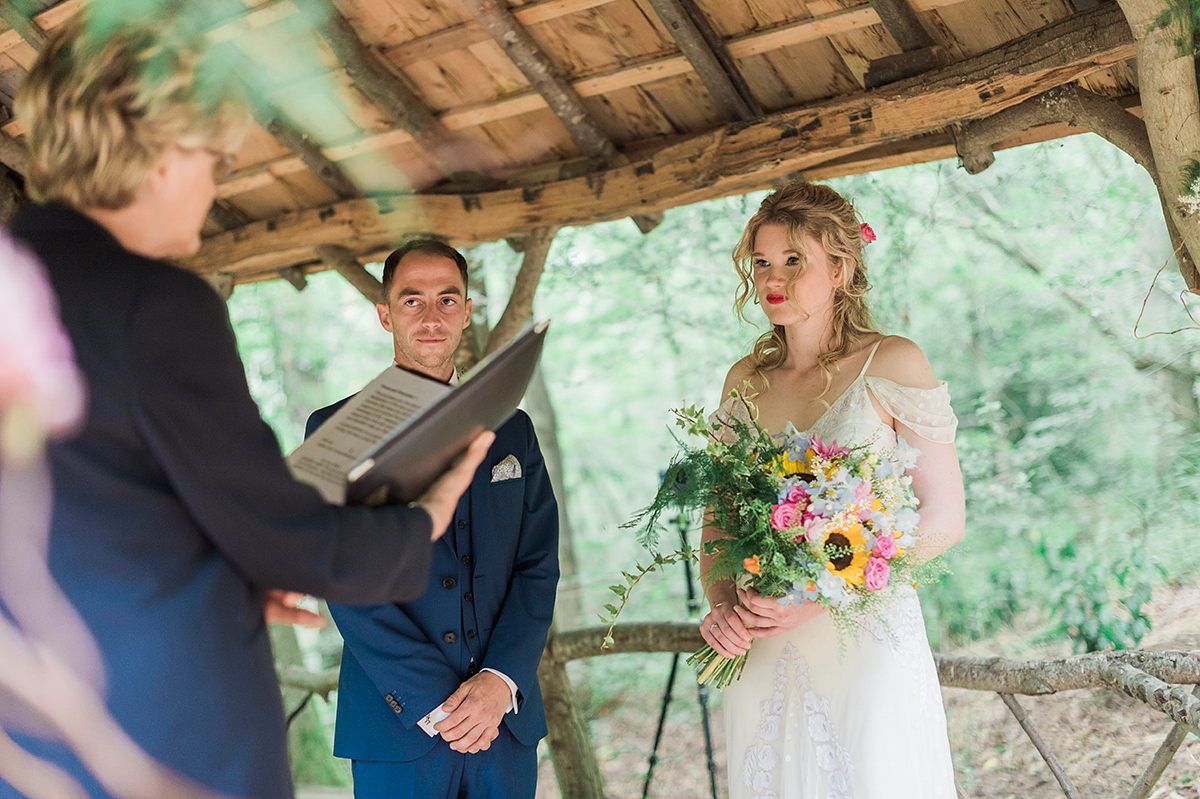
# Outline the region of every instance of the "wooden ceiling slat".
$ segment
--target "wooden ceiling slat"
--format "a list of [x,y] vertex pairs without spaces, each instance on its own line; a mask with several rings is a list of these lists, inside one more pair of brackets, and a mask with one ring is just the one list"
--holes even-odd
[[[469,21],[448,29],[384,48],[383,55],[393,63],[403,66],[412,61],[424,58],[432,58],[466,48],[470,45],[490,39],[490,34],[475,22]],[[547,0],[514,7],[510,10],[515,18],[521,25],[532,25],[608,4],[616,0]]]
[[770,117],[758,123],[691,136],[662,149],[646,160],[533,187],[468,194],[429,194],[347,201],[291,214],[206,239],[202,252],[182,262],[199,273],[221,270],[243,276],[304,262],[319,244],[338,243],[357,251],[383,246],[405,230],[435,230],[483,241],[550,224],[580,224],[760,188],[774,177],[827,163],[831,158],[879,145],[895,144],[941,130],[952,122],[982,118],[1031,96],[1130,58],[1135,52],[1132,34],[1118,6],[1107,3],[964,62],[870,92],[840,97]]

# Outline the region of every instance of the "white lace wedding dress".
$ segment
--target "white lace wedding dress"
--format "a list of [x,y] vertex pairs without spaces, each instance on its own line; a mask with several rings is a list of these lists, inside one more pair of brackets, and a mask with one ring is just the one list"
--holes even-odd
[[[897,588],[881,622],[845,641],[840,657],[838,635],[826,613],[787,633],[754,641],[740,679],[725,690],[723,703],[729,760],[730,799],[954,799],[956,792],[939,685],[915,589],[908,585]],[[865,376],[874,351],[858,377],[810,429],[825,441],[867,443],[878,452],[895,446],[895,432],[883,424],[870,399],[872,394],[883,408],[922,437],[939,442],[953,442],[956,423],[945,384],[929,390],[906,387],[887,379]],[[920,450],[921,440],[908,442]]]

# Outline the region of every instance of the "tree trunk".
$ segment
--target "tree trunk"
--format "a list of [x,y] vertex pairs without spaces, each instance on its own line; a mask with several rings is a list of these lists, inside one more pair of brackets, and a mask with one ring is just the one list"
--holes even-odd
[[538,434],[539,442],[558,505],[560,579],[555,609],[555,625],[557,629],[571,629],[579,624],[581,616],[581,606],[578,582],[578,567],[574,549],[567,505],[567,495],[564,482],[561,449],[559,445],[556,414],[540,366],[535,372],[526,395],[527,408]]
[[1180,198],[1190,192],[1185,173],[1200,151],[1200,103],[1195,72],[1195,59],[1191,53],[1192,35],[1189,12],[1185,31],[1180,23],[1156,24],[1155,19],[1170,6],[1162,0],[1118,0],[1137,43],[1137,62],[1138,80],[1144,118],[1167,212],[1176,225],[1192,264],[1190,270],[1180,261],[1186,285],[1193,292],[1200,293],[1200,275],[1195,266],[1200,260],[1200,214],[1189,213]]
[[[288,746],[293,778],[298,785],[348,785],[346,767],[334,758],[329,738],[313,707],[313,702],[325,701],[314,696],[290,725],[288,732]],[[302,656],[294,627],[286,625],[273,625],[270,630],[272,645],[277,667],[290,668],[303,667]],[[291,714],[309,697],[309,691],[281,685],[285,712]]]

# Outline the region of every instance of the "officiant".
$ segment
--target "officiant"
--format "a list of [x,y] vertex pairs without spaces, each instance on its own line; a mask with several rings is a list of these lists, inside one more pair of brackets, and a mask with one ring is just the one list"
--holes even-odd
[[[536,782],[536,744],[548,732],[536,672],[552,618],[558,574],[557,506],[530,418],[520,410],[497,431],[496,440],[458,505],[448,532],[435,544],[429,588],[415,601],[362,606],[330,603],[331,612],[345,641],[340,672],[334,754],[352,760],[355,799],[454,797],[533,798]],[[438,240],[424,239],[407,243],[387,257],[383,274],[384,301],[376,307],[381,326],[392,335],[396,366],[448,384],[458,382],[453,357],[471,317],[467,264],[460,252]],[[314,411],[308,422],[309,435],[344,403]]]
[[[416,598],[425,589],[434,538],[445,529],[492,436],[485,433],[465,458],[410,507],[329,507],[314,490],[291,479],[276,441],[252,400],[223,302],[203,279],[163,260],[196,252],[206,214],[216,195],[215,172],[226,167],[248,120],[226,65],[173,5],[158,17],[141,6],[125,20],[115,3],[91,2],[49,36],[16,100],[30,156],[26,187],[35,204],[15,215],[11,233],[43,262],[91,398],[79,434],[49,446],[55,493],[48,559],[52,575],[83,617],[99,645],[104,671],[94,685],[118,723],[146,752],[183,777],[227,796],[292,799],[285,723],[264,616],[264,599],[272,588],[300,591],[343,602],[389,602]],[[20,746],[61,766],[95,798],[108,793],[62,745],[29,735],[13,735]],[[156,789],[134,784],[138,774],[124,774],[131,782],[113,789],[148,795]],[[39,719],[16,716],[25,731],[46,729]],[[0,798],[20,796],[17,788],[0,781]]]

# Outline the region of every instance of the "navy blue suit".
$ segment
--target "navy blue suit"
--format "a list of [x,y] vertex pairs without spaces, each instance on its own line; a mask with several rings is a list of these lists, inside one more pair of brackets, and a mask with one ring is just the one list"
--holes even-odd
[[[52,574],[95,634],[107,669],[107,705],[118,723],[152,756],[183,775],[229,796],[289,799],[293,794],[287,757],[284,715],[263,613],[263,589],[293,589],[348,603],[411,600],[423,592],[429,572],[431,522],[425,510],[404,508],[332,507],[316,491],[291,479],[271,429],[262,421],[249,392],[223,302],[203,280],[172,265],[131,254],[93,220],[61,206],[34,206],[17,213],[11,231],[41,258],[57,296],[62,320],[91,393],[86,421],[80,433],[48,450],[56,490],[48,557]],[[19,735],[19,742],[65,766],[96,798],[106,795],[64,748]],[[15,789],[0,781],[0,799],[17,796]]]
[[[548,732],[536,671],[551,622],[558,575],[557,506],[532,425],[526,413],[519,411],[497,431],[496,440],[458,506],[449,531],[434,545],[429,588],[414,601],[364,606],[330,603],[330,610],[345,640],[339,686],[334,754],[358,761],[409,763],[419,758],[454,758],[445,740],[428,736],[415,723],[451,695],[466,679],[484,667],[494,669],[513,679],[518,688],[518,712],[505,714],[498,739],[488,751],[464,756],[469,768],[503,756],[509,734],[518,748],[527,747],[531,765],[535,764],[533,746]],[[391,781],[387,793],[377,793],[356,780],[356,796],[441,796],[447,789],[433,767],[417,769],[416,785],[402,790]],[[489,795],[533,797],[536,769],[515,775],[491,773],[487,780],[508,779],[510,784]],[[520,477],[493,482],[493,468],[511,455],[520,465]],[[341,403],[313,413],[306,432],[312,433]],[[423,784],[420,776],[427,772],[431,783]]]

